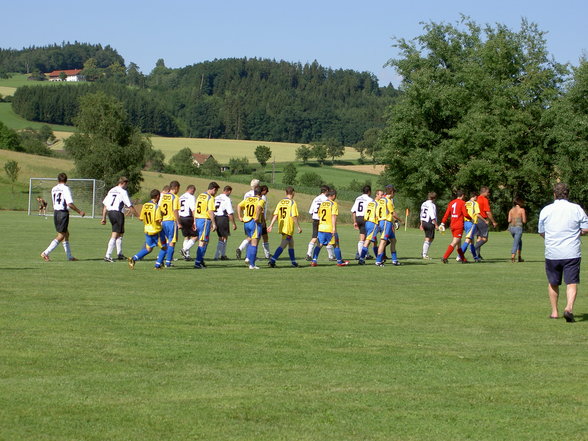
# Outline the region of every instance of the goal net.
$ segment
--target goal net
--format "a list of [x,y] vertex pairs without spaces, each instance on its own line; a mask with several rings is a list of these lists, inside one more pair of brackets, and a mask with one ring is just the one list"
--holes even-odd
[[[105,185],[104,181],[93,179],[67,179],[67,185],[71,190],[74,203],[77,207],[85,212],[87,217],[101,217],[102,211],[102,201],[105,195]],[[29,183],[28,215],[39,213],[39,204],[37,197],[41,198],[47,202],[46,214],[52,214],[53,210],[53,206],[51,198],[51,190],[57,183],[57,178],[30,178]],[[80,216],[76,213],[71,211],[72,216]]]

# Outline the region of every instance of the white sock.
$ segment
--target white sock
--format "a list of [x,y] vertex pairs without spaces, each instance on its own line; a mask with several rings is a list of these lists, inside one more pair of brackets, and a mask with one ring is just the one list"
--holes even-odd
[[48,256],[59,244],[59,242],[55,239],[54,239],[43,253]]
[[110,238],[107,249],[105,257],[110,258],[113,250],[115,246],[116,239],[112,238]]
[[222,255],[222,253],[223,241],[219,240],[217,246],[216,251],[214,255],[214,260],[218,260]]
[[312,257],[314,248],[315,248],[315,243],[311,242],[308,244],[307,255]]
[[226,253],[227,241],[222,241],[221,246],[221,250],[220,257],[226,256]]
[[327,245],[326,250],[327,248],[328,258],[331,259],[335,258],[334,247],[333,245]]
[[428,255],[428,251],[430,246],[430,242],[429,241],[425,241],[423,244],[423,256],[427,256]]
[[244,251],[247,247],[249,243],[250,242],[246,239],[244,239],[241,244],[240,244],[238,248],[242,251]]
[[265,257],[269,259],[271,255],[271,252],[269,246],[269,242],[264,242],[263,244],[263,248],[265,256]]
[[115,242],[116,244],[117,255],[119,255],[123,254],[122,251],[122,237],[118,237]]
[[357,246],[358,254],[358,255],[362,255],[361,254],[363,247],[364,242],[363,241],[359,241]]
[[71,252],[70,245],[68,241],[63,241],[62,243],[68,260],[72,258]]
[[189,239],[185,247],[184,246],[184,250],[187,254],[191,248],[195,245],[195,240],[193,239]]

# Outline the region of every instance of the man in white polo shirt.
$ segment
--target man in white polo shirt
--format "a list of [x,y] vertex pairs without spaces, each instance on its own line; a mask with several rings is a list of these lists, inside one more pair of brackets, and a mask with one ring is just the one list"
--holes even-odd
[[112,227],[112,232],[108,244],[104,260],[106,262],[113,262],[112,253],[116,246],[118,260],[127,260],[123,253],[122,243],[124,232],[125,216],[123,211],[124,207],[129,208],[135,217],[140,217],[129,198],[127,190],[128,180],[125,176],[121,176],[118,181],[117,186],[113,187],[107,194],[103,201],[103,207],[101,224],[106,225],[107,214]]
[[559,287],[562,282],[562,277],[567,286],[566,290],[567,300],[563,315],[567,322],[574,322],[573,308],[577,292],[577,285],[580,281],[581,243],[580,236],[588,233],[588,218],[581,206],[568,202],[569,188],[565,183],[557,183],[554,188],[554,202],[542,209],[539,219],[538,232],[545,240],[545,265],[548,282],[548,291],[552,310],[550,317],[554,319],[559,318],[557,305],[559,294]]

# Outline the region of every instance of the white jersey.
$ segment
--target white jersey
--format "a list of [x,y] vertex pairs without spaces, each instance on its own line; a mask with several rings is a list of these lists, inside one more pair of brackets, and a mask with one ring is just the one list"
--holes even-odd
[[312,219],[315,220],[319,220],[318,212],[320,205],[324,202],[328,200],[327,196],[324,194],[320,194],[314,199],[310,206],[308,213],[312,215]]
[[420,220],[426,222],[431,222],[437,219],[437,208],[435,204],[432,200],[427,200],[421,205],[420,216]]
[[223,193],[221,193],[215,197],[215,216],[226,216],[231,215],[234,213],[230,197]]
[[178,213],[179,217],[193,217],[195,208],[196,201],[196,197],[192,194],[186,191],[179,199],[179,203],[180,207]]
[[59,183],[59,184],[53,187],[51,192],[52,196],[54,211],[59,211],[68,210],[68,204],[73,204],[73,200],[71,192],[68,186],[63,183]]
[[363,194],[356,198],[356,199],[351,209],[351,212],[356,214],[356,217],[363,217],[365,214],[366,209],[368,204],[369,203],[374,201],[370,196],[366,194]]
[[117,211],[122,212],[124,206],[131,208],[132,204],[126,190],[119,186],[115,186],[107,194],[103,201],[103,205],[105,206],[108,211]]

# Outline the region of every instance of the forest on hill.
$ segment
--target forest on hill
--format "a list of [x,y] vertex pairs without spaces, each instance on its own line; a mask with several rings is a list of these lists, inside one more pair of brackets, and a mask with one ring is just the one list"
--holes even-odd
[[363,139],[365,133],[385,126],[384,114],[387,107],[394,103],[400,92],[391,85],[380,87],[376,77],[368,72],[326,68],[315,62],[306,64],[253,58],[223,59],[203,62],[176,69],[167,68],[163,59],[158,60],[155,68],[147,75],[140,72],[136,64],[131,63],[127,66],[115,49],[98,45],[76,43],[21,50],[0,49],[0,72],[43,72],[56,69],[84,68],[82,72],[90,81],[82,87],[60,87],[44,88],[24,86],[18,89],[13,98],[14,111],[28,120],[71,125],[78,109],[80,96],[99,90],[116,97],[124,103],[131,120],[143,131],[160,135],[210,138],[249,139],[306,143],[326,141],[352,146]]

